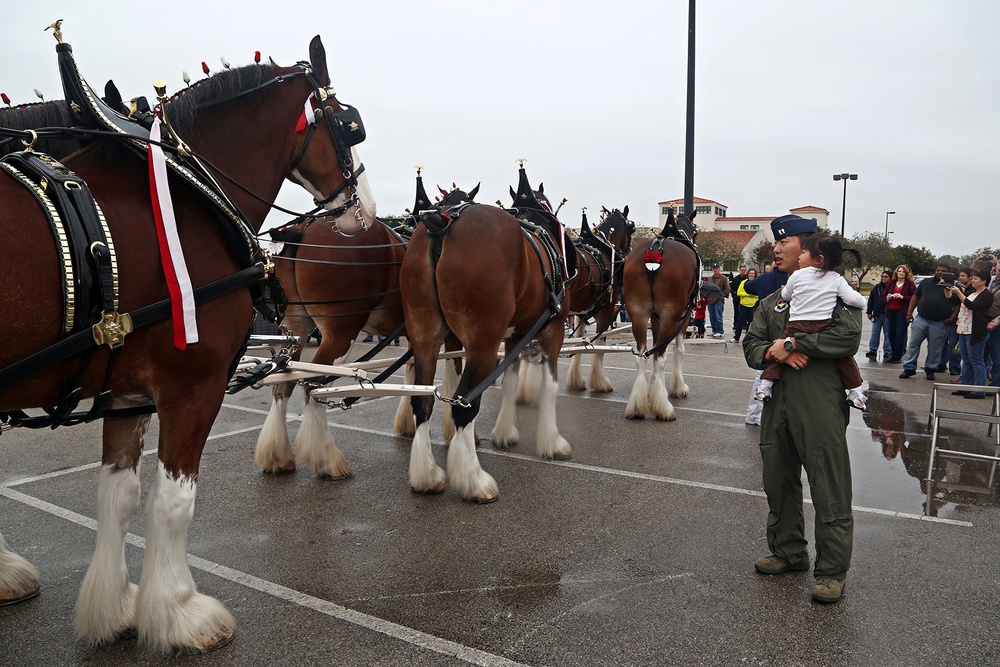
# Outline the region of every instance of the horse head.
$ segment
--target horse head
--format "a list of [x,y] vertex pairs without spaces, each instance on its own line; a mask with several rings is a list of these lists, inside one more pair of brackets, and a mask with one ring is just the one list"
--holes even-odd
[[697,212],[686,213],[682,213],[676,216],[671,208],[664,227],[658,235],[667,238],[684,238],[694,243],[697,235],[697,228],[693,221]]
[[309,61],[284,68],[273,62],[227,69],[181,91],[163,105],[164,115],[181,138],[222,172],[254,194],[233,193],[241,208],[256,222],[268,212],[256,197],[273,200],[285,177],[304,187],[328,212],[341,232],[351,236],[367,228],[367,221],[375,218],[376,207],[355,147],[365,139],[365,131],[358,110],[339,101],[330,83],[325,50],[318,35],[310,42]]
[[462,190],[453,182],[451,191],[446,191],[438,185],[438,191],[442,194],[443,198],[436,202],[436,206],[441,209],[460,204],[464,202],[473,202],[475,197],[478,193],[481,183],[478,183],[473,189],[468,192]]
[[629,207],[625,206],[622,210],[616,208],[609,210],[602,206],[602,219],[597,228],[598,232],[612,245],[616,248],[617,252],[623,256],[627,254],[631,248],[632,239],[635,229],[635,224],[628,220]]

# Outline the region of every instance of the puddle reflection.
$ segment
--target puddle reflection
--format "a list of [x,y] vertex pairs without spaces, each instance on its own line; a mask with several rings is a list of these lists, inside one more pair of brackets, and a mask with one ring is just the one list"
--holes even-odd
[[[897,499],[908,506],[897,511],[916,512],[944,518],[959,518],[973,506],[995,507],[998,503],[997,487],[1000,476],[994,463],[987,461],[953,458],[937,455],[929,487],[927,479],[932,435],[927,427],[929,397],[916,401],[905,409],[888,396],[873,392],[869,401],[869,408],[862,418],[870,433],[870,440],[867,444],[867,452],[859,452],[868,464],[861,476],[874,487],[881,500],[879,506],[890,500],[885,494],[901,494]],[[987,437],[985,424],[942,421],[937,448],[953,449],[977,454],[996,455],[995,436]],[[899,488],[898,471],[901,466],[909,479],[905,490]],[[880,453],[882,461],[873,466],[870,460],[875,452]],[[852,458],[859,443],[852,443]],[[878,444],[878,449],[873,451],[872,444]],[[860,486],[856,483],[856,496]]]

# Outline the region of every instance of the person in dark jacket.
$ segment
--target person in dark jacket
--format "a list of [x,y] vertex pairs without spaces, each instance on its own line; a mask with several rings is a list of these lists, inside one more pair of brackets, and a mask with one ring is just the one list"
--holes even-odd
[[891,345],[888,330],[888,324],[886,319],[884,299],[886,286],[891,281],[892,277],[889,271],[883,271],[879,283],[875,285],[870,294],[866,311],[867,317],[872,323],[872,333],[866,357],[873,358],[877,357],[877,350],[881,338],[883,346],[883,358],[891,358]]
[[[957,330],[962,359],[962,370],[959,383],[965,385],[986,385],[986,370],[983,354],[989,334],[987,327],[989,320],[988,314],[993,301],[993,294],[987,287],[990,278],[988,270],[972,269],[969,275],[970,286],[966,291],[956,285],[948,289],[949,295],[958,297],[962,303],[958,317]],[[967,398],[986,398],[983,392],[957,391],[954,394],[963,395]]]

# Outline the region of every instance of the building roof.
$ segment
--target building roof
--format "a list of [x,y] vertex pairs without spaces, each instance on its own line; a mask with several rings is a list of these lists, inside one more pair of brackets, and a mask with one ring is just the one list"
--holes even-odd
[[790,209],[790,212],[803,211],[810,211],[823,212],[830,213],[827,209],[810,205],[801,207],[795,208]]
[[702,232],[704,233],[721,234],[724,243],[735,245],[743,250],[760,231],[731,231],[717,230],[713,232]]
[[[693,203],[698,204],[717,204],[722,207],[727,208],[725,204],[711,200],[701,198],[697,197],[693,197]],[[659,202],[660,205],[669,204],[683,204],[685,199],[681,198],[677,199]]]
[[731,222],[735,221],[744,222],[748,221],[759,222],[769,222],[778,216],[734,216],[732,217],[720,217],[715,220],[718,222]]

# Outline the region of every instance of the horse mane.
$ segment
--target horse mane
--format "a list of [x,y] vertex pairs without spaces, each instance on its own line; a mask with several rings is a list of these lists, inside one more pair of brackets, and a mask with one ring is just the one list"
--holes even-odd
[[167,111],[170,123],[179,134],[184,135],[190,132],[197,114],[200,109],[229,101],[245,92],[263,84],[275,75],[270,64],[254,64],[221,71],[174,94],[167,102]]
[[[0,127],[20,130],[56,127],[69,127],[75,124],[75,120],[71,114],[64,99],[20,105],[12,108],[0,108]],[[82,144],[76,139],[40,139],[34,147],[40,152],[47,153],[59,159],[81,148]],[[21,140],[0,141],[0,156],[24,149]]]

